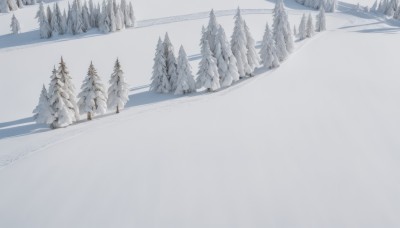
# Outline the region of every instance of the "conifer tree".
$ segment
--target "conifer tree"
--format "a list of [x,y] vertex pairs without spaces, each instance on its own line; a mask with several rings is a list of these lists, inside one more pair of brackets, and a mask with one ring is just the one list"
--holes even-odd
[[237,61],[237,66],[240,77],[245,77],[247,72],[251,72],[251,69],[248,63],[247,54],[247,46],[246,33],[245,35],[243,20],[241,16],[240,10],[239,7],[235,16],[235,24],[233,33],[231,39],[231,50]]
[[255,48],[256,43],[252,36],[248,27],[245,21],[244,22],[244,32],[245,30],[247,45],[246,43],[247,51],[247,55],[248,63],[250,67],[250,72],[248,72],[248,75],[253,75],[255,68],[259,66],[261,61],[256,50],[256,46]]
[[[293,40],[287,14],[284,5],[283,0],[277,0],[273,13],[273,36],[276,43],[277,50],[277,54],[280,60],[281,61],[285,60],[290,52],[293,50]],[[283,43],[279,43],[282,42],[283,40]],[[280,38],[283,37],[283,39]]]
[[133,7],[131,1],[129,4],[129,15],[131,26],[128,27],[135,27],[136,25],[136,19],[134,13]]
[[267,23],[264,35],[263,37],[262,44],[260,52],[261,59],[264,66],[264,67],[269,68],[274,68],[279,66],[279,59],[276,53],[276,48],[272,33],[269,27],[268,23]]
[[164,56],[166,63],[166,65],[167,77],[171,87],[171,91],[175,91],[177,87],[177,82],[178,78],[177,71],[177,63],[176,58],[174,52],[174,48],[170,40],[168,33],[166,33],[165,36],[163,44],[164,48]]
[[11,30],[13,34],[18,34],[20,31],[20,25],[18,20],[15,16],[14,14],[13,14],[10,26]]
[[65,103],[67,106],[70,112],[72,113],[71,118],[73,122],[79,120],[79,113],[77,104],[75,98],[75,88],[72,82],[72,79],[70,75],[66,65],[62,57],[61,58],[61,62],[60,60],[58,71],[57,69],[57,74],[60,79],[61,77],[61,80],[63,84],[63,90],[66,94],[65,99]]
[[37,20],[38,19],[40,35],[41,38],[49,38],[51,35],[50,24],[49,26],[43,2],[41,2],[39,6],[39,9],[36,15]]
[[197,74],[198,75],[196,83],[197,88],[199,88],[203,87],[207,89],[207,91],[214,91],[220,88],[219,77],[218,70],[215,58],[213,57],[207,40],[205,40],[203,45],[204,47],[202,51],[202,59],[200,62],[199,66],[199,70]]
[[326,30],[326,22],[325,11],[324,7],[320,7],[319,13],[316,17],[316,30],[317,32],[321,32]]
[[171,89],[170,83],[169,83],[167,75],[166,66],[166,61],[164,55],[165,51],[163,43],[160,37],[158,41],[158,42],[154,59],[153,71],[152,76],[152,81],[150,85],[150,90],[155,92],[162,93],[168,93]]
[[299,40],[305,40],[303,39],[307,38],[306,23],[308,22],[306,22],[307,20],[305,14],[303,14],[300,25],[299,26],[299,32],[298,34]]
[[42,90],[40,95],[38,104],[33,111],[34,115],[34,120],[39,124],[50,124],[54,121],[53,119],[52,110],[51,110],[47,91],[45,85],[43,85]]
[[195,92],[196,90],[196,83],[194,79],[194,77],[192,73],[190,64],[183,46],[181,46],[179,50],[178,60],[177,67],[178,78],[176,88],[174,94],[176,95],[180,95]]
[[218,30],[217,39],[217,52],[215,57],[217,61],[219,76],[220,74],[220,83],[221,87],[225,87],[229,86],[234,82],[239,80],[239,75],[237,67],[237,61],[235,57],[232,52],[224,30],[221,25]]
[[212,9],[209,15],[209,21],[206,32],[205,37],[206,35],[206,40],[207,40],[210,46],[210,49],[213,54],[213,56],[215,56],[216,42],[219,25],[216,19],[216,17],[213,9]]
[[91,61],[88,71],[87,75],[81,87],[81,91],[78,96],[79,100],[78,102],[80,113],[83,114],[87,113],[87,120],[91,120],[94,115],[99,114],[104,114],[107,109],[106,101],[107,103],[107,96],[105,91],[105,87],[103,85],[99,76],[98,75],[96,70]]
[[119,113],[121,109],[122,110],[129,99],[128,92],[128,84],[127,84],[125,79],[124,72],[122,71],[120,63],[118,59],[117,59],[114,66],[114,70],[111,76],[111,78],[109,82],[110,86],[108,90],[108,98],[107,102],[109,110],[110,109],[116,109],[116,113]]
[[312,19],[311,14],[309,14],[307,22],[306,31],[306,33],[308,38],[312,37],[314,34],[314,28]]

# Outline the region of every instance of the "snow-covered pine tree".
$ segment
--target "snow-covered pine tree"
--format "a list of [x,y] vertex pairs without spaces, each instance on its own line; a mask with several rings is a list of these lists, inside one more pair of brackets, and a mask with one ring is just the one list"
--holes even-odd
[[325,11],[324,7],[320,7],[319,14],[317,14],[316,19],[317,19],[316,22],[316,30],[317,32],[321,32],[326,30],[326,22]]
[[300,25],[299,26],[299,31],[298,36],[299,40],[305,40],[303,39],[307,38],[306,24],[307,22],[306,16],[307,15],[303,14]]
[[247,72],[251,72],[251,69],[248,63],[247,54],[247,44],[246,35],[244,29],[243,20],[241,16],[240,10],[238,7],[235,17],[235,24],[233,33],[231,39],[231,50],[237,61],[237,66],[240,77],[245,77]]
[[260,52],[262,63],[266,68],[274,68],[279,66],[279,59],[276,53],[276,48],[272,33],[269,27],[268,23],[267,23],[265,31],[262,42],[262,44]]
[[87,7],[87,3],[86,0],[82,8],[82,31],[85,32],[86,32],[91,29],[90,19],[89,10],[88,5]]
[[174,52],[174,48],[170,40],[168,33],[166,33],[165,36],[163,44],[164,48],[164,56],[166,63],[166,65],[167,77],[171,87],[171,91],[175,91],[177,87],[177,82],[178,78],[177,71],[177,63],[176,58]]
[[63,89],[66,94],[65,99],[65,103],[72,114],[72,118],[71,116],[73,122],[79,120],[79,113],[77,104],[75,98],[75,88],[72,82],[72,78],[69,74],[67,67],[62,57],[58,67],[57,74],[61,79],[63,83]]
[[71,23],[72,33],[74,35],[79,34],[83,32],[83,26],[82,11],[82,7],[80,6],[80,2],[77,1],[79,0],[74,0],[72,5],[70,13],[71,13],[71,19],[72,25]]
[[370,12],[376,12],[377,11],[378,1],[376,0],[375,1],[370,10]]
[[73,123],[75,119],[75,116],[73,112],[71,112],[71,105],[67,98],[69,97],[67,93],[64,89],[64,84],[60,76],[54,67],[52,74],[48,94],[50,109],[52,113],[52,121],[50,126],[54,129],[54,128],[65,127]]
[[129,4],[129,15],[131,26],[127,26],[130,27],[135,27],[136,25],[136,19],[134,13],[133,7],[131,1]]
[[306,27],[306,33],[308,38],[312,37],[314,34],[314,29],[315,31],[313,24],[313,22],[311,14],[309,14]]
[[53,34],[52,30],[53,31],[52,23],[51,19],[52,21],[53,14],[49,5],[47,7],[47,17],[48,23],[50,27],[51,37]]
[[108,90],[108,97],[107,104],[109,109],[116,109],[116,113],[119,113],[121,109],[122,110],[129,99],[128,92],[128,84],[127,84],[125,79],[124,72],[122,71],[120,63],[118,59],[117,59],[114,66],[114,70],[111,76],[111,79],[109,80],[110,86]]
[[9,11],[9,9],[7,1],[3,0],[1,0],[0,3],[0,13],[8,13]]
[[110,30],[110,32],[115,32],[117,27],[116,24],[116,20],[115,13],[114,4],[112,0],[108,0],[107,9],[107,20]]
[[249,74],[247,75],[252,76],[254,72],[254,71],[260,64],[260,58],[256,50],[256,46],[255,48],[256,43],[252,36],[248,27],[245,21],[244,22],[244,32],[245,30],[247,45],[246,43],[247,51],[247,55],[248,63],[250,67],[251,71],[246,73]]
[[214,58],[215,56],[216,42],[218,30],[219,25],[216,19],[216,17],[213,9],[212,9],[209,15],[209,22],[206,31],[205,36],[210,46],[210,49],[213,54]]
[[107,96],[104,85],[103,85],[99,76],[98,75],[96,70],[91,61],[88,71],[87,75],[83,82],[81,87],[81,91],[78,96],[79,100],[78,102],[80,113],[83,114],[87,113],[87,119],[92,121],[92,117],[97,114],[102,114],[106,113],[107,107]]
[[216,56],[218,68],[218,70],[220,77],[220,83],[221,87],[228,87],[234,82],[239,80],[239,75],[237,65],[237,61],[231,50],[229,42],[227,39],[225,32],[222,26],[220,26],[218,30],[217,39],[217,50],[220,50],[221,54]]
[[40,37],[43,38],[50,38],[51,34],[51,31],[50,26],[48,23],[48,22],[43,2],[41,2],[39,6],[39,9],[36,15],[37,20],[38,18]]
[[53,10],[50,27],[51,27],[52,31],[52,36],[55,36],[57,34],[62,34],[62,32],[60,32],[61,28],[60,27],[61,16],[62,16],[59,8],[57,3],[56,2],[53,6]]
[[11,20],[11,22],[10,27],[13,34],[18,34],[20,31],[20,25],[18,20],[15,16],[14,13]]
[[67,19],[66,12],[64,9],[60,22],[60,35],[66,34],[68,32]]
[[124,20],[124,16],[122,12],[120,7],[118,5],[116,9],[117,12],[115,18],[116,16],[116,29],[118,30],[122,30],[125,26]]
[[[288,55],[293,49],[294,44],[293,41],[290,25],[288,20],[288,16],[285,9],[284,5],[283,0],[277,0],[273,13],[273,36],[276,43],[277,50],[277,54],[281,62],[282,61],[286,59]],[[280,37],[282,33],[283,41],[285,43],[281,44],[282,40]]]
[[205,40],[203,45],[204,47],[202,51],[202,59],[200,62],[199,66],[199,70],[197,74],[198,75],[196,83],[196,87],[199,88],[203,87],[207,89],[207,91],[215,91],[220,88],[219,77],[218,70],[215,58],[213,57],[207,40]]
[[45,85],[43,85],[42,90],[40,95],[38,104],[33,111],[34,115],[33,117],[37,124],[50,124],[54,121],[53,117],[53,113],[50,107],[49,99],[48,97],[48,93],[46,89]]
[[181,46],[179,50],[178,61],[177,65],[178,79],[176,88],[174,94],[176,95],[180,95],[195,92],[196,90],[196,83],[194,79],[194,77],[192,73],[190,64],[183,46]]
[[170,83],[169,83],[167,75],[166,66],[166,61],[164,55],[165,51],[163,43],[160,37],[158,41],[158,42],[154,59],[153,71],[152,76],[152,81],[150,85],[150,90],[159,93],[168,93],[171,89]]

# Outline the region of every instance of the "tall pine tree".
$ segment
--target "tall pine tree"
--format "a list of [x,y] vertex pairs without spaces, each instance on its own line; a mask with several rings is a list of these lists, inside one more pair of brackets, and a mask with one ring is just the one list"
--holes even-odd
[[108,90],[108,98],[107,102],[109,110],[110,109],[116,109],[116,113],[119,113],[121,109],[122,110],[129,99],[128,92],[128,84],[127,84],[124,76],[124,72],[122,71],[120,63],[118,59],[117,59],[114,66],[114,70],[111,76],[111,78],[109,82],[110,86]]
[[193,74],[192,75],[191,67],[184,49],[182,45],[179,50],[177,69],[178,76],[177,85],[174,94],[177,95],[185,94],[195,92],[196,90],[196,85]]
[[163,43],[160,37],[158,41],[158,42],[154,59],[153,71],[151,80],[150,89],[152,91],[160,93],[168,93],[171,89],[170,83],[168,79],[166,67],[166,61],[164,55],[165,51]]

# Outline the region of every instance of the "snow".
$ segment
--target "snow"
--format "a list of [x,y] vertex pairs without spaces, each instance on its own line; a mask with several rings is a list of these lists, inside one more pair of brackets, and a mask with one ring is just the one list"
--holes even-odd
[[[215,93],[200,92],[182,96],[148,92],[157,38],[167,31],[175,47],[184,46],[194,73],[199,63],[201,25],[207,25],[209,10],[214,7],[218,22],[230,37],[234,24],[233,15],[238,4],[243,10],[243,16],[258,44],[262,39],[267,20],[271,26],[273,3],[264,0],[232,1],[224,0],[184,1],[137,0],[133,3],[139,27],[105,35],[95,31],[75,36],[63,36],[41,41],[34,16],[38,6],[28,6],[14,12],[21,24],[21,34],[10,36],[9,25],[12,14],[0,14],[0,59],[2,72],[0,76],[0,227],[312,227],[400,227],[400,154],[400,106],[400,78],[397,71],[399,30],[395,22],[370,14],[354,11],[348,3],[339,2],[339,13],[326,13],[327,31],[296,43],[294,51],[280,67],[272,70],[258,69],[256,75]],[[77,89],[87,72],[87,66],[91,59],[104,83],[109,80],[117,56],[121,62],[130,89],[128,102],[120,115],[113,112],[57,130],[50,130],[44,125],[34,124],[31,116],[43,83],[48,83],[54,65],[58,63],[62,54]],[[311,12],[314,19],[317,13],[287,0],[290,25],[298,26],[303,13]]]

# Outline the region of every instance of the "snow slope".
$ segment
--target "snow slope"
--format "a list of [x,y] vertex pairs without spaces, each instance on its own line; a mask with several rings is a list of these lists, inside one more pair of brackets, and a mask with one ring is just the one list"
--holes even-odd
[[[107,35],[92,34],[30,43],[24,40],[0,49],[0,62],[7,75],[1,74],[1,100],[2,108],[0,122],[0,211],[0,227],[396,227],[400,226],[400,159],[399,78],[396,72],[399,29],[391,26],[383,19],[353,11],[342,4],[344,11],[328,16],[328,31],[296,44],[296,52],[279,68],[272,71],[259,70],[256,76],[217,93],[206,94],[200,93],[184,97],[147,93],[154,50],[158,36],[168,31],[177,50],[179,44],[184,44],[195,71],[199,59],[198,54],[199,28],[208,21],[193,9],[211,6],[211,0],[200,7],[182,11],[182,15],[197,15],[195,19],[172,23],[158,23],[154,25]],[[52,65],[56,63],[63,53],[78,88],[91,58],[104,80],[108,79],[115,57],[119,56],[132,86],[128,108],[118,115],[109,115],[62,129],[50,131],[43,126],[33,124],[28,116],[39,95],[41,83],[47,82]],[[266,19],[271,23],[270,11],[266,10],[244,16],[255,38],[260,42]],[[219,15],[218,20],[231,35],[233,25],[232,16]],[[296,9],[294,3],[289,14],[292,23],[298,23],[304,8]],[[243,4],[242,8],[253,9],[265,4],[265,10],[274,7],[268,2],[254,0],[257,5]],[[5,99],[14,91],[22,91],[13,100]],[[22,62],[31,67],[14,67],[12,62]],[[23,78],[29,82],[16,86]]]

